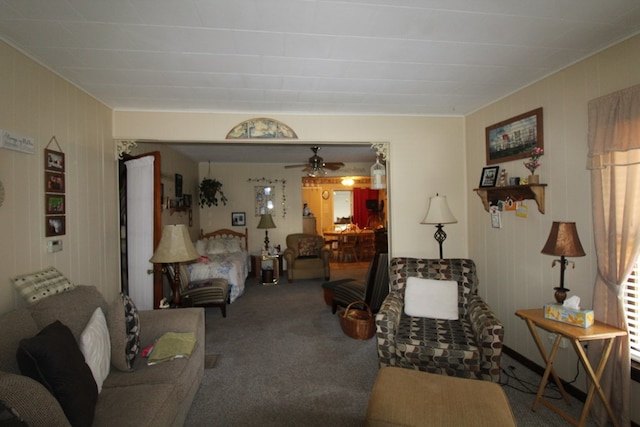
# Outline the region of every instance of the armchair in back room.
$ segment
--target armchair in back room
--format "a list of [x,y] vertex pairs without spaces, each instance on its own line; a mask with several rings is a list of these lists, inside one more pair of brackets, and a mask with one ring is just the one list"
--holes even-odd
[[286,236],[286,243],[287,247],[284,252],[283,256],[287,264],[287,271],[288,281],[291,282],[295,279],[324,278],[326,280],[330,280],[330,263],[331,251],[325,247],[323,236],[312,234],[297,233]]

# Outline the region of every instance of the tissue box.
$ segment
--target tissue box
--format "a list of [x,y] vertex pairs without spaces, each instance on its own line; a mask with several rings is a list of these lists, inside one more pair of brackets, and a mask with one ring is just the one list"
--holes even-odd
[[585,328],[591,327],[594,323],[594,314],[593,310],[576,310],[565,307],[561,304],[555,303],[544,304],[544,318],[555,320],[564,323]]

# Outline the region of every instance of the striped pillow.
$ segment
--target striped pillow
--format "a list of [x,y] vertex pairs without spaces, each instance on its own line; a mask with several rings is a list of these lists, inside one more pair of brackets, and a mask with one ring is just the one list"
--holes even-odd
[[69,291],[74,289],[75,285],[72,283],[54,267],[49,267],[45,269],[34,273],[18,276],[11,279],[18,292],[28,303],[33,304],[49,296]]

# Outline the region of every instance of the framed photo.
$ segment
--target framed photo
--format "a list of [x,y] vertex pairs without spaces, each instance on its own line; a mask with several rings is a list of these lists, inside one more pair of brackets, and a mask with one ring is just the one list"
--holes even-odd
[[182,198],[183,193],[182,190],[183,178],[181,174],[175,174],[175,197],[178,198]]
[[483,169],[479,186],[480,188],[495,187],[498,179],[499,173],[499,166],[490,166],[488,167],[484,167]]
[[45,231],[46,237],[65,235],[66,230],[66,225],[65,216],[46,216],[45,219],[46,223],[45,226],[46,232]]
[[45,164],[45,170],[49,170],[59,172],[65,172],[65,166],[64,153],[51,150],[45,148],[45,158],[44,156]]
[[45,171],[45,193],[65,193],[65,174]]
[[524,113],[488,127],[486,127],[486,163],[490,165],[502,162],[525,158],[529,157],[531,150],[536,147],[544,148],[543,139],[543,120],[542,107],[534,110]]
[[246,213],[244,212],[232,212],[232,226],[246,226]]
[[192,205],[192,195],[188,194],[183,194],[183,206],[186,207],[191,207]]
[[45,194],[46,213],[47,215],[54,214],[58,215],[65,214],[65,195],[59,194]]

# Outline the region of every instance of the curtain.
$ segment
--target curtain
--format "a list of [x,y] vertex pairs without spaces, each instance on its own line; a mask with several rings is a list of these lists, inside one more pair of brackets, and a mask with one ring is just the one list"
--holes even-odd
[[[624,283],[638,256],[640,248],[640,85],[589,101],[588,109],[589,119],[588,140],[589,148],[588,167],[591,171],[591,181],[594,236],[597,260],[597,275],[594,286],[593,303],[596,320],[627,330],[622,298]],[[621,425],[630,425],[630,359],[628,339],[618,338],[600,382]],[[591,414],[599,425],[607,425],[607,413],[600,400],[596,397]],[[588,348],[588,356],[594,367],[598,365],[603,346],[599,341],[591,341]]]
[[366,207],[366,200],[378,200],[378,194],[379,190],[374,190],[367,188],[353,188],[353,210],[354,214],[353,223],[357,224],[361,229],[367,226],[370,214]]
[[153,213],[154,191],[154,156],[147,156],[138,159],[130,160],[125,162],[127,170],[127,253],[129,280],[129,295],[140,310],[153,309],[153,275],[146,272],[154,267],[149,261],[153,254]]

